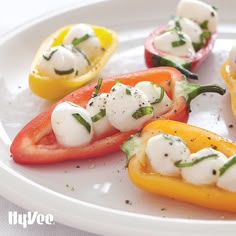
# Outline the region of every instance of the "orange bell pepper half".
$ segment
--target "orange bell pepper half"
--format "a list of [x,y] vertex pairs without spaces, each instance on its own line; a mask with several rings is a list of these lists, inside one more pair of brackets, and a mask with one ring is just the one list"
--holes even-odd
[[[76,147],[65,147],[59,144],[57,141],[51,126],[51,114],[55,106],[59,103],[65,101],[72,102],[81,106],[85,107],[92,95],[97,82],[95,82],[82,87],[68,95],[32,120],[18,133],[14,139],[10,149],[14,160],[19,163],[30,164],[42,164],[77,159],[82,159],[95,157],[105,155],[119,150],[121,143],[125,141],[129,136],[138,130],[134,130],[127,132],[119,132],[118,130],[114,133],[108,133],[106,137],[98,138],[94,137],[93,141],[88,145]],[[139,82],[144,81],[149,81],[157,84],[163,87],[168,96],[173,100],[173,104],[170,110],[166,113],[162,115],[159,119],[169,119],[187,122],[189,115],[189,105],[192,99],[198,95],[205,92],[215,92],[223,95],[226,91],[217,85],[200,85],[189,83],[179,71],[173,68],[167,67],[160,67],[115,76],[104,79],[99,92],[104,92],[109,93],[118,78],[121,83],[134,86]]]
[[184,141],[192,153],[207,147],[212,147],[230,157],[236,153],[236,144],[229,140],[207,130],[191,125],[179,122],[168,120],[158,120],[153,122],[152,122],[145,126],[140,134],[135,135],[122,144],[122,150],[126,152],[129,161],[128,164],[128,174],[133,183],[138,187],[146,191],[197,205],[213,209],[236,212],[236,193],[230,192],[211,185],[194,185],[186,182],[180,177],[172,177],[161,175],[153,171],[149,163],[145,153],[145,147],[148,139],[153,136],[162,133],[178,136]]

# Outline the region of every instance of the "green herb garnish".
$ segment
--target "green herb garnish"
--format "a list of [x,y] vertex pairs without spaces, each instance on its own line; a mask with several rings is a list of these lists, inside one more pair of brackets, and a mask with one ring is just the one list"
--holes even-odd
[[156,85],[155,83],[155,86],[158,86],[160,89],[160,97],[155,100],[155,101],[151,103],[152,105],[155,104],[159,103],[163,100],[164,96],[164,88],[161,86]]
[[95,91],[92,95],[92,97],[96,97],[99,93],[99,91],[101,87],[103,79],[101,78],[99,78],[97,84],[94,88],[95,88]]
[[181,31],[182,29],[180,24],[179,19],[175,19],[175,28],[177,31]]
[[74,38],[72,42],[73,45],[76,46],[81,43],[87,40],[90,36],[89,34],[85,34],[85,35],[79,38]]
[[220,176],[222,176],[229,168],[235,164],[236,164],[236,156],[234,156],[234,157],[223,165],[223,166],[220,170]]
[[91,132],[91,125],[78,113],[73,113],[72,115],[80,124],[84,126],[89,133]]
[[172,44],[172,47],[178,47],[184,45],[186,42],[186,40],[183,34],[184,33],[179,32],[181,31],[176,31],[179,37],[179,40],[178,41],[174,41],[170,44]]
[[101,119],[106,116],[106,109],[101,109],[100,112],[95,115],[91,117],[92,121],[95,122],[99,121]]
[[88,65],[91,65],[91,63],[86,54],[80,49],[74,46],[73,49],[77,51],[82,54],[86,61],[87,61]]
[[208,29],[208,22],[209,24],[208,20],[203,21],[200,25],[201,29],[206,30]]
[[66,70],[58,70],[54,68],[55,73],[59,75],[65,75],[72,74],[74,72],[74,68],[73,68]]
[[126,88],[126,93],[127,95],[131,95],[131,89],[130,88]]
[[43,58],[48,61],[52,58],[53,55],[58,49],[59,48],[55,49],[52,51],[51,52],[48,56],[43,55]]
[[138,119],[144,116],[145,115],[152,114],[153,110],[153,107],[151,106],[145,106],[147,107],[142,107],[135,111],[132,115],[133,118]]
[[206,159],[210,158],[214,158],[218,157],[218,154],[209,154],[211,155],[204,156],[200,158],[195,160],[192,162],[185,162],[181,163],[182,160],[180,160],[176,162],[175,161],[175,166],[180,168],[189,167],[190,167]]

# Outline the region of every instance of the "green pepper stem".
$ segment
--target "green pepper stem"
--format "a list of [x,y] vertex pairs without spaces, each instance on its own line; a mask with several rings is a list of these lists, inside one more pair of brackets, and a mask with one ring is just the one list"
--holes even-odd
[[177,69],[184,75],[188,78],[195,79],[193,80],[198,80],[198,75],[194,73],[193,73],[186,68],[191,68],[191,63],[190,63],[183,61],[179,62],[179,63],[174,60],[169,59],[165,57],[164,57],[155,54],[151,56],[153,57],[152,58],[153,66],[155,67],[164,66],[168,66],[173,67]]

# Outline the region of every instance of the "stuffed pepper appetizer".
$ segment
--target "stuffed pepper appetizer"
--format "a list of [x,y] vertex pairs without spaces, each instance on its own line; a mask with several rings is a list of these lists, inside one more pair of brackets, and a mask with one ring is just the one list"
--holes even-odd
[[236,212],[236,144],[231,141],[204,129],[184,123],[168,120],[159,120],[150,123],[144,127],[142,131],[130,137],[127,141],[122,144],[122,150],[126,153],[128,160],[128,170],[129,176],[133,183],[140,188],[147,191],[190,203],[201,206],[213,209]]
[[215,42],[217,29],[218,15],[216,8],[197,0],[180,0],[177,9],[176,17],[170,20],[165,26],[159,27],[150,34],[146,40],[145,45],[145,59],[147,67],[170,66],[174,67],[178,69],[189,78],[193,79],[197,79],[197,75],[191,72],[206,58],[213,48]]
[[97,76],[117,47],[118,41],[116,33],[103,27],[85,24],[69,25],[60,29],[47,38],[42,44],[37,53],[33,62],[29,77],[29,85],[32,91],[37,95],[43,98],[50,99],[59,99],[63,97],[67,94],[87,83]]
[[209,92],[215,92],[223,95],[226,91],[217,85],[201,85],[189,83],[186,79],[179,71],[174,68],[166,67],[159,67],[146,70],[129,73],[108,78],[85,86],[73,92],[36,117],[25,126],[16,136],[11,146],[11,152],[14,160],[19,163],[30,164],[34,164],[58,162],[67,160],[87,158],[95,157],[111,153],[119,150],[121,143],[125,140],[132,134],[143,128],[145,124],[156,119],[168,119],[187,122],[189,114],[189,105],[192,99],[202,93]]

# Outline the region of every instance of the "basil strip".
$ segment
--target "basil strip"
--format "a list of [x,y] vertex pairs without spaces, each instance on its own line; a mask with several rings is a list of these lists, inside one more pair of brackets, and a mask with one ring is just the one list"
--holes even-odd
[[90,36],[89,34],[85,34],[85,35],[79,38],[74,38],[72,42],[73,45],[76,46],[81,43],[87,40]]
[[171,43],[172,47],[178,47],[184,45],[186,43],[185,40],[181,40],[177,41],[174,41]]
[[219,156],[216,154],[209,154],[211,155],[204,156],[192,162],[187,162],[181,163],[181,160],[176,162],[175,161],[175,166],[180,168],[189,167],[190,167],[204,160],[209,158],[213,158]]
[[89,133],[91,132],[91,125],[78,113],[73,113],[72,115],[80,124],[84,126]]
[[100,112],[95,115],[91,117],[92,121],[95,122],[99,121],[101,119],[106,116],[106,109],[101,109]]
[[59,75],[66,75],[70,74],[74,72],[74,68],[72,68],[68,70],[63,70],[65,71],[58,70],[54,68],[55,73]]
[[126,93],[127,95],[131,95],[131,91],[130,88],[126,88]]
[[182,29],[180,24],[179,19],[175,19],[175,28],[177,31],[181,31]]
[[236,156],[234,156],[231,160],[225,163],[221,169],[220,167],[220,176],[222,176],[232,165],[236,164]]
[[99,78],[97,84],[94,88],[95,88],[95,91],[92,95],[92,97],[96,97],[99,93],[99,91],[101,87],[103,80],[102,78]]
[[44,55],[43,56],[44,59],[48,61],[52,58],[53,54],[58,50],[58,48],[52,51],[51,52],[48,57]]
[[164,88],[161,86],[157,86],[160,87],[161,91],[160,92],[160,97],[155,100],[155,101],[151,103],[152,105],[155,104],[159,103],[163,100],[164,96]]
[[86,54],[80,49],[76,47],[73,47],[73,48],[83,55],[83,56],[87,62],[89,66],[90,64],[91,66],[91,63]]
[[145,106],[147,107],[142,107],[135,111],[132,115],[133,118],[138,119],[144,116],[144,115],[151,114],[153,111],[153,107],[151,106]]
[[208,29],[208,22],[209,24],[208,20],[203,21],[200,25],[201,29],[206,30]]

